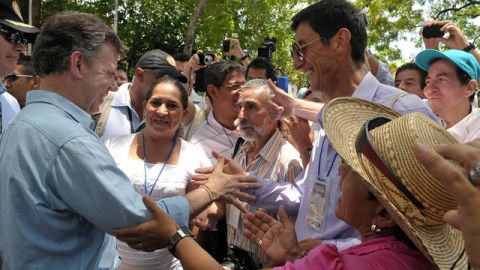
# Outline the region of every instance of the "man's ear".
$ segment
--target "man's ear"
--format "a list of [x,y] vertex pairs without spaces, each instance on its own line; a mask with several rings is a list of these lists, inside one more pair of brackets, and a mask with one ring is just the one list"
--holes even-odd
[[135,80],[139,80],[139,82],[143,83],[144,81],[144,70],[142,68],[138,67],[136,68],[135,69]]
[[345,28],[340,28],[337,33],[334,37],[335,44],[335,49],[341,49],[342,51],[347,49],[349,47],[351,39],[351,34],[349,30]]
[[40,89],[41,85],[41,80],[39,76],[34,76],[32,79],[32,86],[31,88],[35,90],[36,90]]
[[209,84],[208,86],[207,84],[207,89],[206,89],[209,95],[212,99],[212,101],[218,99],[218,91],[219,91],[213,84]]
[[472,79],[473,80],[470,80],[467,86],[466,93],[465,93],[467,97],[470,97],[473,93],[474,95],[474,93],[478,86],[478,82],[477,81]]
[[80,52],[79,51],[75,51],[71,53],[69,65],[71,73],[74,77],[78,78],[82,78],[84,75],[84,71],[86,63],[86,59],[84,55]]

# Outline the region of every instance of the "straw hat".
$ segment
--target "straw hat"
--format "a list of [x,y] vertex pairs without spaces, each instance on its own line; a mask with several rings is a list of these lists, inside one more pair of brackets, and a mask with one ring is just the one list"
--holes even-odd
[[[461,232],[443,222],[443,216],[446,211],[456,208],[456,203],[441,183],[434,178],[416,159],[412,150],[415,142],[419,142],[429,147],[441,144],[457,143],[455,139],[439,125],[421,113],[412,113],[402,116],[386,107],[372,102],[354,98],[337,98],[326,105],[323,113],[324,129],[332,145],[343,159],[358,173],[363,177],[368,187],[392,216],[396,222],[424,255],[441,269],[449,269],[455,264],[457,269],[466,269],[467,261],[464,251],[464,244]],[[381,173],[377,168],[365,155],[358,153],[355,146],[358,135],[367,121],[376,117],[385,117],[392,120],[370,131],[372,143],[383,160],[400,179],[409,192],[423,205],[423,209],[418,208],[395,184]]]

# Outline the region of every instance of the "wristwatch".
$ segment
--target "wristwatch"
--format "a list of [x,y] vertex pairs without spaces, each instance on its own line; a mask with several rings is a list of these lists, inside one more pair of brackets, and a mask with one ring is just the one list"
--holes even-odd
[[179,241],[186,237],[194,237],[191,231],[186,227],[180,227],[176,232],[176,233],[171,236],[167,245],[167,247],[169,251],[173,256],[177,257],[176,255],[175,248]]
[[468,46],[463,49],[463,51],[468,52],[468,54],[471,50],[476,49],[476,46],[472,43],[470,42]]

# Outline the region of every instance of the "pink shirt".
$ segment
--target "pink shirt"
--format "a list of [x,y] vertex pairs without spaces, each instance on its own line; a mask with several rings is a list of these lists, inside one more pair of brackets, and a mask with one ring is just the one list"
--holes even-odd
[[366,241],[339,252],[334,244],[324,244],[317,247],[308,253],[304,258],[291,262],[287,262],[284,266],[273,268],[279,270],[283,269],[288,270],[339,269],[347,269],[364,270],[379,269],[398,270],[437,269],[418,251],[413,249],[397,239],[393,236],[387,236]]

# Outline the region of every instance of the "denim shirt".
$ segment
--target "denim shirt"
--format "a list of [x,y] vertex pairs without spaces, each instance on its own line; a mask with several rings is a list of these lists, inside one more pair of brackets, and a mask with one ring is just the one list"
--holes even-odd
[[[48,91],[30,91],[27,96],[27,105],[17,116],[3,135],[0,142],[0,160],[1,164],[0,177],[0,257],[4,260],[3,269],[117,269],[120,263],[115,244],[115,239],[111,235],[112,229],[132,226],[153,218],[143,204],[141,197],[134,189],[130,181],[116,165],[108,150],[90,128],[92,122],[90,115],[62,96]],[[158,201],[157,204],[175,218],[180,226],[188,225],[189,209],[187,200],[183,197],[174,197]]]

